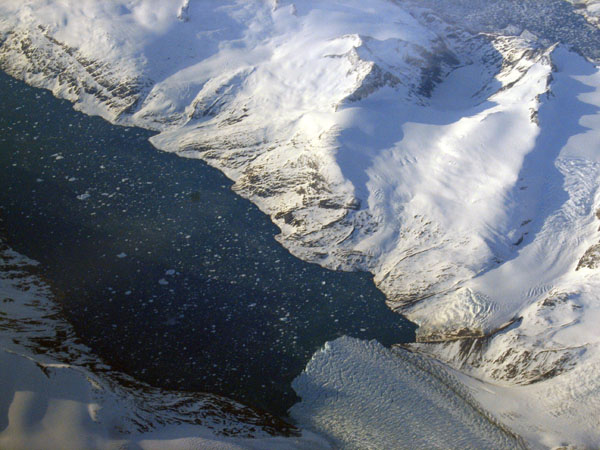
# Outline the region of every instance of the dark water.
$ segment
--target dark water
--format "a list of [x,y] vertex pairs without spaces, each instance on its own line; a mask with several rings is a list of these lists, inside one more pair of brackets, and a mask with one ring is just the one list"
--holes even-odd
[[344,335],[377,340],[386,345],[414,340],[414,326],[384,306],[384,298],[367,274],[333,272],[295,259],[272,238],[279,230],[257,208],[231,191],[231,181],[199,160],[187,160],[155,150],[147,141],[150,131],[112,126],[103,120],[73,111],[70,104],[0,73],[0,229],[11,248],[41,262],[45,274],[60,295],[64,313],[84,342],[109,364],[151,384],[166,388],[219,393],[282,415],[297,400],[289,384],[301,371],[311,356],[325,341]]

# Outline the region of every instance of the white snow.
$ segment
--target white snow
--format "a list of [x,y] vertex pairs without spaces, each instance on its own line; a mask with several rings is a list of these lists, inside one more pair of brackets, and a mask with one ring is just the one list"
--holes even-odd
[[[471,393],[483,407],[493,412],[496,417],[528,441],[530,448],[556,448],[560,447],[575,448],[598,448],[600,444],[598,436],[600,401],[600,382],[598,378],[598,370],[600,366],[600,355],[598,344],[586,345],[587,350],[574,369],[565,374],[556,376],[546,381],[524,386],[510,386],[487,383],[454,371],[455,376],[465,385],[469,387]],[[598,320],[598,314],[592,317]]]

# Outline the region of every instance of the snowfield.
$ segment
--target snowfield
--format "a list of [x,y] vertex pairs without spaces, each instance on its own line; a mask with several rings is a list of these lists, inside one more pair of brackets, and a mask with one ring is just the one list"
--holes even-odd
[[[0,6],[0,69],[73,102],[76,108],[115,122],[159,131],[151,140],[156,147],[186,157],[204,159],[235,181],[234,190],[256,203],[282,229],[277,239],[296,256],[332,269],[370,271],[392,307],[419,325],[414,351],[444,362],[452,373],[497,420],[525,438],[529,446],[600,446],[599,278],[600,256],[600,71],[585,49],[594,47],[596,2],[575,2],[587,15],[589,28],[577,29],[588,37],[577,49],[555,39],[559,30],[545,30],[534,21],[535,34],[522,26],[527,22],[527,1],[517,24],[507,23],[495,31],[482,19],[485,7],[465,25],[424,7],[437,2],[385,1],[227,1],[188,0],[179,3],[156,0],[78,1],[5,0]],[[320,406],[316,400],[335,372],[329,369],[309,386],[298,381],[303,402],[293,408],[301,423],[348,445],[364,445],[364,437],[336,436],[347,404]],[[337,342],[348,354],[343,370],[356,371],[356,393],[364,374],[351,359],[367,352],[359,343]],[[551,18],[568,23],[578,16],[567,3],[547,0],[538,4],[565,15]],[[299,380],[310,375],[323,356],[317,356]],[[381,390],[389,377],[380,375],[372,381]],[[310,408],[329,407],[327,415],[309,413]],[[393,372],[385,362],[381,374]],[[516,6],[507,17],[519,16]]]

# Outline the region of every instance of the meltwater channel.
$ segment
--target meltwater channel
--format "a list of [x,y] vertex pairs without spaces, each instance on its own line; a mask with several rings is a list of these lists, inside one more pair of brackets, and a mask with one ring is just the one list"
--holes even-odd
[[414,325],[386,307],[383,294],[376,289],[369,274],[333,272],[295,258],[273,239],[279,230],[253,204],[232,192],[231,183],[223,174],[198,160],[189,160],[156,150],[148,141],[151,131],[114,126],[101,119],[74,111],[71,104],[0,73],[0,236],[15,250],[40,262],[43,274],[51,284],[66,318],[71,322],[81,340],[108,364],[154,386],[171,389],[218,393],[283,416],[297,399],[289,383],[302,371],[313,354],[327,341],[343,335],[376,340],[385,345],[414,341]]

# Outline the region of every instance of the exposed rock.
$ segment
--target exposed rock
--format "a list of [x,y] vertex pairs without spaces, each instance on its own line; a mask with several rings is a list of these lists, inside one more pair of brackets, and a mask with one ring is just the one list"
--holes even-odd
[[580,270],[582,268],[597,269],[600,265],[600,243],[599,243],[589,247],[579,261],[576,270]]

